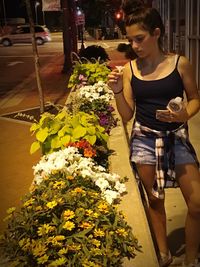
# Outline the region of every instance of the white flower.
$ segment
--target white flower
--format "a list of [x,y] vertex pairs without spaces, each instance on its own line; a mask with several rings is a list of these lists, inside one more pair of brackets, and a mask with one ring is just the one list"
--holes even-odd
[[100,82],[93,84],[95,85],[90,85],[82,86],[77,93],[77,95],[76,97],[81,101],[88,100],[86,101],[92,102],[99,99],[106,102],[107,104],[112,98],[113,100],[113,93],[109,86],[105,83],[102,81],[98,81]]
[[126,192],[126,188],[125,184],[121,183],[118,181],[117,181],[114,188],[121,194],[125,192]]
[[37,165],[33,167],[34,171],[34,183],[40,184],[44,178],[50,176],[54,171],[64,173],[68,175],[72,175],[74,176],[79,175],[85,178],[89,178],[94,184],[100,188],[103,197],[110,203],[111,203],[123,193],[127,190],[124,184],[120,182],[120,176],[114,173],[108,173],[104,167],[97,165],[93,159],[84,157],[79,152],[77,148],[73,147],[68,147],[63,150],[60,150],[47,155],[43,156],[40,161]]
[[117,192],[112,190],[106,189],[108,190],[104,191],[103,196],[109,204],[112,204],[114,200],[120,197],[120,194]]
[[110,188],[109,183],[108,181],[103,178],[100,178],[96,180],[95,183],[101,190],[102,191],[103,191],[107,188]]

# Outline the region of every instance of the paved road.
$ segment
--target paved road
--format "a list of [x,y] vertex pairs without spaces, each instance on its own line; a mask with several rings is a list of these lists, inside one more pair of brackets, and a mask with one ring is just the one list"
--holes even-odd
[[[32,49],[32,44],[18,44],[10,47],[4,47],[0,44],[0,71],[1,75],[0,84],[0,100],[8,96],[9,93],[14,90],[17,86],[34,73],[34,63]],[[41,46],[38,46],[38,51],[40,64],[41,68],[50,63],[55,56],[63,56],[63,48],[62,33],[52,33],[52,42],[47,43]],[[84,41],[84,46],[86,47],[93,44],[100,45],[108,51],[112,51],[117,47],[119,43],[125,40],[95,40],[90,38],[90,40]],[[78,50],[81,46],[80,40],[78,43]]]

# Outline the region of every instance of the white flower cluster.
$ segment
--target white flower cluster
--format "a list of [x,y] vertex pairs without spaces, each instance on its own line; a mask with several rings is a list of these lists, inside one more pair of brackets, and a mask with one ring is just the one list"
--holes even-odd
[[111,205],[115,199],[119,198],[122,193],[126,192],[125,184],[120,182],[120,176],[116,174],[112,173],[108,173],[105,168],[99,165],[96,165],[94,161],[90,158],[83,157],[78,151],[78,149],[74,147],[68,147],[63,150],[60,150],[47,155],[43,156],[40,161],[37,165],[33,166],[34,172],[34,183],[40,184],[44,177],[48,177],[52,172],[59,171],[66,173],[68,175],[80,175],[84,178],[88,177],[92,179],[92,180],[100,189],[103,196]]
[[98,81],[100,82],[93,84],[95,85],[89,85],[80,87],[77,93],[77,98],[81,99],[85,99],[90,102],[92,102],[95,100],[100,100],[104,101],[108,103],[112,98],[113,100],[113,93],[109,86],[105,83],[102,81]]

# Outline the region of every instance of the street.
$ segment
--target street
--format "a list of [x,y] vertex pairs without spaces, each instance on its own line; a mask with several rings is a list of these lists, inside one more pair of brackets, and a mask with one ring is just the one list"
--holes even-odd
[[[34,73],[34,63],[32,53],[32,44],[17,44],[9,47],[4,47],[0,44],[0,71],[1,75],[0,88],[0,100],[2,100],[9,92],[14,90],[18,84],[22,83],[29,76]],[[63,46],[62,33],[61,32],[57,33],[52,33],[52,41],[41,46],[38,46],[38,51],[40,64],[41,68],[46,65],[51,61],[52,57],[63,55]],[[107,50],[112,50],[116,49],[118,44],[122,42],[122,40],[88,40],[84,41],[84,46],[86,47],[93,44],[101,46]],[[78,43],[78,50],[81,46],[80,40]]]
[[[33,56],[31,44],[18,44],[8,47],[4,47],[0,44],[0,71],[1,75],[0,86],[0,115],[18,111],[22,109],[32,108],[32,106],[39,106],[39,99],[35,73]],[[38,50],[40,66],[40,73],[42,85],[45,101],[52,101],[55,103],[60,103],[61,99],[63,100],[65,94],[68,93],[67,86],[67,80],[69,77],[64,73],[62,73],[64,60],[63,47],[62,32],[58,33],[52,33],[52,41],[41,46],[38,46]],[[100,45],[105,49],[107,53],[111,53],[115,51],[120,54],[122,53],[116,51],[118,44],[122,42],[126,42],[126,40],[95,40],[89,37],[84,42],[84,47],[92,45]],[[55,90],[55,85],[51,82],[56,80],[59,90]],[[81,41],[78,41],[78,50],[81,46]]]

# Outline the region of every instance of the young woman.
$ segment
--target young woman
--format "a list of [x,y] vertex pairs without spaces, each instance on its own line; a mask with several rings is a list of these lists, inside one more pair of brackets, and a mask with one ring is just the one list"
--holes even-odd
[[[109,76],[109,84],[114,93],[118,110],[122,118],[126,123],[135,115],[131,141],[131,152],[130,159],[147,193],[149,205],[149,214],[159,250],[160,266],[170,266],[172,259],[167,242],[166,223],[166,215],[164,205],[164,187],[174,186],[178,183],[188,208],[185,227],[185,259],[181,266],[195,267],[200,266],[198,262],[197,257],[200,241],[200,179],[199,164],[194,150],[189,140],[188,136],[187,121],[195,115],[200,110],[200,101],[194,75],[189,61],[183,56],[168,54],[163,51],[161,43],[164,33],[164,27],[160,15],[156,9],[145,7],[144,2],[131,0],[133,1],[124,1],[122,7],[124,11],[126,27],[127,37],[137,57],[126,64],[122,74],[117,70],[113,70]],[[184,95],[186,100],[181,110],[177,112],[170,111],[167,107],[169,101],[177,97],[184,98]]]

